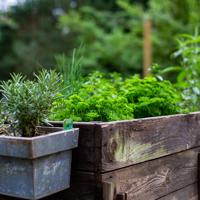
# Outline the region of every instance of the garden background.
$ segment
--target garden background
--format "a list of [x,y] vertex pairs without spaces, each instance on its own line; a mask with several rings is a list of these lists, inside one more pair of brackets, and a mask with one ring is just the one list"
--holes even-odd
[[[152,23],[152,34],[151,32],[153,50],[152,63],[157,63],[163,68],[171,66],[177,66],[180,61],[172,55],[177,50],[177,43],[176,39],[179,34],[194,34],[200,22],[199,4],[199,0],[167,0],[163,1],[157,0],[145,0],[141,1],[137,0],[128,1],[124,0],[92,0],[74,0],[70,1],[62,0],[28,0],[11,7],[7,10],[0,13],[0,79],[7,80],[10,76],[10,72],[19,72],[31,76],[32,73],[42,68],[52,68],[57,66],[56,58],[63,56],[66,61],[71,60],[74,48],[79,49],[82,57],[82,67],[84,75],[95,70],[109,72],[119,72],[125,75],[131,75],[137,73],[142,74],[143,66],[143,25],[145,20],[150,19]],[[172,80],[174,76],[174,72],[168,77]]]

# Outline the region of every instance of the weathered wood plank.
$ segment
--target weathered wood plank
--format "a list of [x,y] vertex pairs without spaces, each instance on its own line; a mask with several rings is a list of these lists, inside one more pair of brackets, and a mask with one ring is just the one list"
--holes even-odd
[[199,200],[198,193],[198,186],[197,184],[194,184],[190,185],[177,191],[163,197],[159,198],[159,200]]
[[117,169],[161,157],[182,151],[188,149],[200,146],[200,113],[194,113],[186,115],[179,115],[160,117],[150,118],[135,120],[116,122],[104,123],[100,125],[102,129],[100,134],[102,135],[102,159],[101,161],[102,167],[100,171],[104,172]]
[[184,115],[177,115],[158,117],[142,119],[121,121],[104,123],[93,122],[89,123],[75,123],[74,126],[80,128],[79,145],[78,149],[75,150],[73,154],[73,169],[82,170],[93,172],[105,172],[125,167],[175,153],[188,149],[200,146],[200,132],[198,131],[200,128],[200,112]]
[[116,194],[127,192],[127,200],[154,200],[164,196],[198,181],[198,155],[200,148],[196,148],[168,156],[146,162],[136,165],[106,173],[102,175],[102,181],[109,179],[111,177],[115,179],[117,187],[116,188]]

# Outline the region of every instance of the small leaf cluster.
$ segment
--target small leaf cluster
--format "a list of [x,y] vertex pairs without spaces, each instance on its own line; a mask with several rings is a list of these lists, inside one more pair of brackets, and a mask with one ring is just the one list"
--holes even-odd
[[95,72],[88,77],[77,92],[68,98],[61,98],[54,102],[53,113],[54,114],[49,117],[54,120],[63,120],[66,118],[70,118],[76,121],[109,121],[122,120],[136,118],[148,117],[164,115],[174,114],[179,112],[178,102],[180,98],[177,92],[169,81],[159,81],[152,77],[141,79],[137,76],[134,76],[123,80],[121,76],[116,74],[111,74],[108,78],[106,75],[99,72]]
[[12,75],[11,79],[6,82],[2,82],[1,87],[1,91],[3,95],[2,104],[2,108],[9,117],[9,118],[13,119],[16,124],[16,128],[18,129],[22,136],[28,137],[35,136],[36,132],[35,131],[36,126],[45,121],[45,120],[50,113],[50,111],[52,104],[57,98],[57,92],[60,91],[60,76],[54,71],[48,71],[44,70],[37,75],[35,75],[35,80],[26,80],[24,76],[17,74]]

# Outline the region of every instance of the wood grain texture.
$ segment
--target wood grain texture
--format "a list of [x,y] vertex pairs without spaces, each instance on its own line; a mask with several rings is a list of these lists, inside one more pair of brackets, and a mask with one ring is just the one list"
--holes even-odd
[[73,169],[94,172],[99,172],[103,173],[140,163],[186,150],[200,146],[200,112],[182,115],[176,115],[157,117],[141,119],[121,121],[102,123],[95,122],[87,123],[75,123],[74,126],[80,129],[79,142],[79,146],[73,153]]
[[119,122],[114,122],[101,124],[102,145],[101,154],[101,169],[98,171],[104,172],[113,170],[150,160],[154,159],[186,150],[192,148],[200,146],[200,113],[192,113],[194,114],[183,115],[179,115],[160,117],[150,118],[138,120],[123,121]]
[[197,184],[194,184],[190,185],[177,191],[165,196],[158,199],[159,200],[199,200],[198,195],[198,186]]
[[197,149],[193,149],[168,156],[146,162],[136,165],[106,173],[102,175],[102,181],[106,180],[110,177],[116,178],[115,179],[117,187],[116,189],[116,193],[127,193],[127,200],[154,200],[164,196],[189,185],[197,182],[198,178],[198,155],[200,148],[195,148]]

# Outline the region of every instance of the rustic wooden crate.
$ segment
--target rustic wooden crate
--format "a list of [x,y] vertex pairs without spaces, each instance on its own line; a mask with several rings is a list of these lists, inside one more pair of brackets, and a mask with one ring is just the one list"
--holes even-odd
[[148,198],[149,200],[160,199],[170,199],[173,195],[179,199],[181,195],[192,199],[197,199],[197,188],[196,184],[198,181],[198,158],[200,143],[200,112],[183,115],[176,115],[132,120],[103,123],[99,122],[87,123],[75,123],[75,127],[79,127],[80,131],[79,148],[74,151],[73,158],[73,169],[79,171],[91,172],[95,174],[95,185],[94,194],[99,193],[100,199],[103,199],[103,195],[109,195],[110,189],[106,189],[114,186],[114,198],[132,200],[142,200]]
[[[198,200],[198,157],[200,149],[200,112],[188,114],[158,117],[142,119],[122,121],[103,123],[99,122],[83,123],[75,123],[75,127],[80,128],[79,147],[73,153],[73,173],[71,187],[70,189],[48,198],[50,200],[108,200],[143,200],[148,198],[148,200],[170,200],[174,199],[179,200]],[[56,122],[58,126],[62,122]]]

